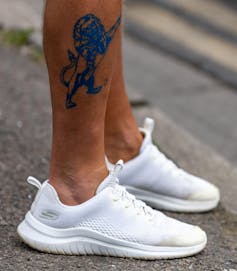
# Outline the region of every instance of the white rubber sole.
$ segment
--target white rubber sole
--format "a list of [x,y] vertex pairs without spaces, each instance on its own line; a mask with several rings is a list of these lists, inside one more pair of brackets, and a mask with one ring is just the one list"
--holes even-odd
[[126,186],[127,191],[132,194],[136,196],[136,198],[137,198],[145,202],[153,208],[162,210],[178,212],[206,212],[211,210],[217,207],[219,200],[219,196],[215,199],[207,201],[200,201],[184,200],[168,196],[160,195],[162,194],[155,193],[145,190],[129,186]]
[[97,232],[82,228],[58,229],[47,226],[38,221],[28,212],[23,222],[18,226],[17,231],[22,240],[31,247],[40,251],[57,254],[78,255],[101,255],[108,256],[125,257],[150,260],[187,257],[198,253],[203,250],[206,245],[206,239],[203,243],[189,247],[167,247],[151,246],[134,243],[111,238],[102,235]]

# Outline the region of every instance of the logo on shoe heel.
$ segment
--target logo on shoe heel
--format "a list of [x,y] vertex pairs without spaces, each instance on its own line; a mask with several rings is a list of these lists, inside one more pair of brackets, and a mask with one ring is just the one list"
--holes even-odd
[[39,216],[41,216],[39,217],[45,219],[50,220],[56,220],[59,216],[59,214],[53,211],[49,210],[43,210]]

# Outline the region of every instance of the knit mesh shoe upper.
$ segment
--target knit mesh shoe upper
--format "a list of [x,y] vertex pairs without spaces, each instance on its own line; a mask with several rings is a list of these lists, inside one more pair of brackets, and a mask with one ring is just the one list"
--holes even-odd
[[[189,210],[187,206],[185,210],[180,207],[180,211],[202,211],[214,208],[217,204],[219,200],[219,189],[205,180],[190,174],[179,168],[160,151],[152,142],[152,134],[154,126],[154,121],[148,117],[145,121],[144,128],[140,129],[144,136],[144,140],[138,156],[131,160],[125,163],[123,171],[120,176],[120,184],[127,186],[129,191],[144,200],[146,200],[148,191],[152,193],[152,198],[161,196],[167,197],[169,198],[163,198],[162,206],[154,204],[152,206],[169,210],[179,210],[178,206],[173,208],[166,205],[166,200],[174,199],[198,202],[202,203],[199,209],[197,205],[193,210],[191,205]],[[112,166],[107,159],[108,168]],[[137,191],[134,189],[129,189],[129,187],[138,189]],[[146,197],[142,197],[143,191]],[[204,206],[206,200],[209,203]],[[183,203],[176,201],[176,204]]]

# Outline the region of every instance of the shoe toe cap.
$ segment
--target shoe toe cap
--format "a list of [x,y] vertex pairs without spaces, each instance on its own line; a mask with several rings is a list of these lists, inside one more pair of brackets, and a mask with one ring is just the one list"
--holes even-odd
[[193,227],[193,229],[188,231],[184,233],[179,235],[172,239],[172,243],[170,243],[174,246],[192,246],[199,245],[205,243],[206,243],[207,239],[206,233],[198,227]]
[[207,241],[207,237],[206,234],[200,227],[185,223],[175,219],[167,217],[165,217],[162,227],[160,230],[162,229],[163,233],[163,239],[161,245],[171,247],[191,247],[201,245],[204,247]]
[[192,226],[191,229],[183,231],[182,233],[180,232],[176,234],[171,234],[171,236],[164,241],[162,245],[168,246],[171,247],[191,247],[201,245],[205,245],[207,241],[207,237],[205,232],[200,228],[196,226]]
[[214,201],[218,202],[220,198],[220,194],[219,189],[215,186],[209,183],[206,183],[205,187],[202,187],[202,189],[194,192],[189,195],[189,200],[198,201]]

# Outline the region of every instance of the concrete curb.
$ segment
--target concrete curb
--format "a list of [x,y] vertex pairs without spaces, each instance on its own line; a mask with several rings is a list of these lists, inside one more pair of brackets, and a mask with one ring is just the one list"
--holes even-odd
[[125,31],[131,36],[143,42],[156,49],[158,49],[188,63],[223,82],[233,88],[237,88],[237,73],[234,71],[190,49],[185,47],[182,45],[159,33],[148,28],[136,21],[127,18],[125,22]]
[[192,173],[207,179],[218,186],[221,191],[221,205],[228,211],[234,214],[237,214],[237,201],[235,200],[237,192],[237,187],[236,183],[237,179],[237,169],[224,158],[213,150],[196,139],[193,136],[176,124],[158,109],[149,107],[149,108],[137,109],[133,110],[140,124],[145,117],[149,116],[155,119],[157,125],[154,134],[154,139],[167,156],[171,158],[180,166]]
[[209,21],[202,17],[196,15],[185,10],[181,8],[177,5],[173,3],[172,4],[164,0],[152,0],[150,1],[156,4],[160,7],[169,11],[181,17],[188,22],[194,25],[199,27],[209,33],[217,35],[222,38],[236,45],[237,43],[237,35],[226,29],[221,27],[222,26],[217,26],[213,23]]

